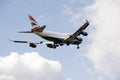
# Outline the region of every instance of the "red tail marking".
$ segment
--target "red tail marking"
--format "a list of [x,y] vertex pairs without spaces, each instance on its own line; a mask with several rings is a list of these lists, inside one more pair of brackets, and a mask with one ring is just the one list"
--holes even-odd
[[30,15],[28,15],[30,20],[35,22],[36,23],[38,22]]
[[40,29],[40,27],[35,27],[30,30],[33,32],[34,32]]

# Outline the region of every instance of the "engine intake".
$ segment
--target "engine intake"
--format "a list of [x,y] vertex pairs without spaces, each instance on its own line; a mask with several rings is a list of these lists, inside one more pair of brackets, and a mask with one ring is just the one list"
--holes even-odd
[[29,46],[33,48],[36,48],[36,44],[32,43],[30,43]]
[[54,49],[60,45],[57,44],[47,44],[47,47],[51,48],[55,48]]
[[78,38],[79,41],[83,41],[83,39],[82,38]]
[[52,44],[47,44],[47,47],[52,48],[54,48],[54,45]]
[[83,32],[81,33],[83,36],[87,36],[89,34],[87,32]]

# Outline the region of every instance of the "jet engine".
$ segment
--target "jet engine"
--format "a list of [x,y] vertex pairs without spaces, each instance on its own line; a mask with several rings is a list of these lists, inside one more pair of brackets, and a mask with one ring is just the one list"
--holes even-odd
[[89,34],[87,32],[83,32],[81,33],[83,36],[87,36]]
[[47,47],[52,48],[55,46],[52,44],[47,44]]
[[60,45],[54,44],[56,45],[52,44],[47,44],[47,47],[51,48],[55,48],[54,49]]
[[32,43],[30,43],[29,46],[33,48],[36,48],[36,44]]
[[76,37],[78,38],[74,38],[79,41],[83,41],[83,39],[79,37]]
[[78,38],[79,41],[83,41],[83,39],[82,38]]

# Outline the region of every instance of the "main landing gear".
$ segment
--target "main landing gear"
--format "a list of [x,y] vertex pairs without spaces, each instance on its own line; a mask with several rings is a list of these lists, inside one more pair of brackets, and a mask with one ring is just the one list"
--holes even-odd
[[59,46],[59,45],[54,43],[53,48],[53,49],[57,49],[55,48]]
[[77,46],[77,50],[78,49],[81,47]]
[[78,44],[77,47],[78,50],[80,48]]

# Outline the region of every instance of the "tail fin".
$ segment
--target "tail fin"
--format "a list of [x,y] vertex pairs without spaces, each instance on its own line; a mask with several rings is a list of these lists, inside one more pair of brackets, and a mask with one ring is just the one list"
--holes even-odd
[[30,15],[28,15],[29,19],[31,23],[32,27],[37,26],[38,26],[38,24],[36,20]]
[[[31,32],[42,32],[45,28],[46,26],[45,25],[40,27],[35,19],[30,15],[28,15],[29,18],[31,22],[32,27]],[[26,32],[24,32],[24,31],[21,33],[30,33],[25,31]]]
[[35,19],[30,15],[28,15],[29,19],[31,23],[32,27],[31,31],[21,31],[17,33],[28,33],[41,32],[45,29],[46,25],[40,27]]

